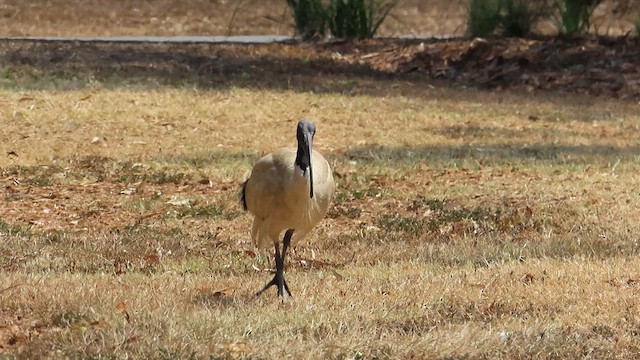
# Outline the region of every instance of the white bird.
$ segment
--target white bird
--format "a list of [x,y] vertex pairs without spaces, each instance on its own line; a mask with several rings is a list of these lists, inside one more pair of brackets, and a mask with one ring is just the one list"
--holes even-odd
[[[284,278],[284,262],[288,246],[294,246],[303,237],[325,216],[335,189],[332,171],[326,159],[318,152],[312,149],[313,141],[316,130],[315,126],[311,121],[304,119],[297,124],[297,148],[280,148],[261,158],[255,165],[250,176],[243,185],[241,198],[244,209],[255,215],[251,233],[254,242],[260,249],[265,249],[272,243],[275,247],[275,259],[276,269],[274,277],[256,295],[260,294],[272,286],[276,286],[278,297],[284,297],[285,290],[290,297],[292,295]],[[282,252],[280,252],[280,236],[283,231]]]

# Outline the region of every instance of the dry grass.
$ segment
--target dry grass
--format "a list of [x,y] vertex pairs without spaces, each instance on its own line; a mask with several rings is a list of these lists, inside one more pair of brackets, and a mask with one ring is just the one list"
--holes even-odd
[[[628,358],[638,355],[639,306],[638,185],[638,104],[597,98],[489,92],[444,88],[397,80],[355,79],[343,86],[353,91],[288,90],[234,86],[207,90],[181,86],[167,87],[139,79],[127,84],[88,82],[45,75],[29,83],[25,78],[0,90],[0,117],[6,119],[0,132],[0,163],[4,193],[0,206],[0,304],[0,350],[20,358],[60,357],[225,358],[518,358]],[[271,291],[258,299],[251,296],[270,276],[253,268],[263,265],[249,239],[250,218],[239,211],[237,188],[261,153],[294,142],[293,125],[303,115],[317,121],[316,147],[332,162],[339,188],[330,214],[290,258],[287,275],[295,298],[282,305]]]
[[[83,1],[75,0],[49,0],[32,3],[15,0],[9,0],[0,5],[0,20],[2,36],[108,36],[131,35],[236,35],[276,34],[291,35],[294,29],[290,13],[284,0],[190,0],[179,2],[167,0],[157,0],[150,2],[131,0],[119,0],[107,4],[98,0]],[[438,0],[434,1],[405,0],[400,2],[380,30],[382,35],[389,36],[401,34],[464,34],[465,0],[447,1]],[[442,21],[442,13],[448,14],[447,21]]]
[[[0,36],[114,36],[147,35],[165,36],[180,35],[246,35],[267,34],[291,35],[293,31],[292,21],[284,0],[188,0],[179,2],[168,0],[143,1],[135,0],[122,0],[107,2],[96,0],[42,0],[35,2],[16,0],[5,0],[0,5]],[[401,0],[382,25],[379,32],[380,36],[417,35],[464,35],[466,28],[466,11],[469,0]],[[636,0],[628,1],[605,0],[596,10],[593,16],[594,32],[603,35],[621,36],[633,30],[639,14]],[[550,20],[536,25],[536,30],[544,34],[557,33],[556,24]]]

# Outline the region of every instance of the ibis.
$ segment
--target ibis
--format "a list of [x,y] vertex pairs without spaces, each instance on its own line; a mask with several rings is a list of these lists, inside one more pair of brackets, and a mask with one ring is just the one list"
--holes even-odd
[[315,124],[305,118],[297,123],[297,147],[280,148],[261,158],[254,166],[250,176],[242,185],[241,199],[244,210],[249,211],[254,217],[251,233],[252,240],[261,249],[275,246],[275,276],[255,295],[259,295],[272,286],[276,286],[278,297],[292,296],[284,276],[284,266],[287,249],[294,245],[314,228],[325,215],[334,192],[335,186],[331,168],[326,159],[317,151],[313,149],[313,141],[316,130]]

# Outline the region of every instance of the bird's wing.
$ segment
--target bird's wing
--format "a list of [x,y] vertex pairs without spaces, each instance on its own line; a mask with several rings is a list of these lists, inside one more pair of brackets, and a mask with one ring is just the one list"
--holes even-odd
[[[293,164],[295,157],[295,148],[286,148],[277,150],[272,153],[265,156],[256,163],[247,182],[246,191],[246,200],[248,210],[257,217],[263,219],[267,217],[276,209],[283,207],[282,198],[288,179],[286,178],[292,171]],[[292,156],[288,154],[293,154],[289,165],[280,159]],[[286,156],[278,156],[281,154]]]
[[314,150],[313,152],[314,174],[314,185],[317,198],[316,200],[320,208],[321,216],[323,218],[327,210],[328,206],[332,199],[335,190],[335,186],[332,169],[326,159],[318,152]]

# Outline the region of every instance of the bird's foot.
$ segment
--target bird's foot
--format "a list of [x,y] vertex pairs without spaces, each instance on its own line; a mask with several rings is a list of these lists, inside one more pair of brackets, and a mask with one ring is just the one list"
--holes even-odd
[[285,290],[288,296],[291,297],[291,293],[284,277],[284,273],[276,272],[272,280],[267,283],[261,290],[256,293],[256,297],[260,295],[272,286],[277,286],[277,294],[279,298],[284,298],[285,294]]

